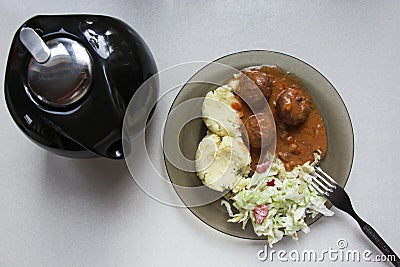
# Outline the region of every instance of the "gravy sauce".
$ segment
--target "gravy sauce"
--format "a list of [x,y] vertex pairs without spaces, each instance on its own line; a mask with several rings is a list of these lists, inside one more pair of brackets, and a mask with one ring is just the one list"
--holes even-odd
[[[291,74],[276,66],[247,67],[245,71],[250,71],[254,73],[263,72],[268,78],[270,86],[270,94],[267,100],[275,121],[276,127],[276,156],[280,158],[284,164],[287,171],[291,171],[295,166],[304,164],[305,162],[314,160],[314,152],[320,149],[322,158],[325,154],[327,149],[327,141],[325,125],[318,109],[312,99],[304,88],[300,80],[295,75]],[[289,89],[293,89],[298,91],[309,98],[308,116],[306,117],[305,121],[296,125],[286,124],[278,114],[277,107],[277,102],[281,94]],[[241,119],[244,124],[253,113],[244,101],[236,94],[236,98],[240,104],[236,104],[232,107],[242,113]],[[258,163],[260,155],[260,148],[250,146],[250,152],[252,160],[251,166],[253,171]]]

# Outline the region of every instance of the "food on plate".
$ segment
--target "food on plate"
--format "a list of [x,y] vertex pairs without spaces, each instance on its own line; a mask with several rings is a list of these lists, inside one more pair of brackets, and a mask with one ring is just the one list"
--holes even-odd
[[278,98],[276,104],[277,113],[281,121],[289,125],[298,125],[305,122],[308,116],[311,111],[311,101],[308,95],[303,91],[293,88],[288,88],[281,93]]
[[270,145],[274,140],[275,135],[274,130],[275,125],[271,116],[263,116],[263,114],[257,114],[249,117],[244,123],[245,127],[248,137],[250,146],[256,148],[261,148],[262,146],[266,146]]
[[310,186],[311,176],[314,171],[313,166],[308,162],[303,165],[295,167],[292,171],[288,172],[281,161],[278,158],[272,165],[270,172],[268,174],[256,172],[251,178],[244,178],[246,185],[229,199],[234,203],[232,204],[237,210],[236,214],[232,212],[231,204],[224,199],[221,204],[225,205],[231,218],[227,221],[235,223],[242,223],[243,229],[250,220],[255,233],[260,236],[266,236],[270,246],[282,239],[286,235],[298,240],[297,231],[302,231],[307,234],[310,230],[304,219],[308,213],[313,218],[319,213],[330,217],[334,213],[325,206],[326,199],[320,195]]
[[[254,109],[261,109],[269,104],[266,102],[266,97],[263,93],[258,86],[254,81],[255,79],[259,85],[263,82],[259,79],[258,81],[254,76],[253,80],[248,76],[247,76],[242,73],[234,75],[234,79],[232,79],[238,83],[229,82],[228,85],[234,84],[237,87],[232,87],[235,93],[238,100],[242,105],[238,107],[240,109],[237,111],[241,111],[243,105],[247,105],[247,107],[251,106]],[[269,96],[271,90],[264,90]],[[267,86],[262,86],[262,88],[267,88]]]
[[199,177],[205,185],[217,191],[223,192],[226,189],[233,189],[238,182],[250,172],[250,168],[249,166],[251,159],[249,151],[242,141],[240,137],[220,136],[211,132],[203,138],[199,144],[196,155],[196,169]]
[[[242,71],[243,73],[258,72],[265,74],[268,78],[271,85],[271,93],[268,98],[268,104],[273,115],[276,126],[276,154],[285,166],[286,170],[290,171],[296,166],[304,164],[305,162],[314,160],[314,152],[320,150],[322,158],[326,152],[327,146],[325,125],[317,107],[299,79],[295,75],[291,74],[276,66],[257,66],[255,67],[249,67]],[[248,118],[254,114],[248,105],[246,99],[242,99],[242,93],[237,93],[235,89],[235,95],[241,108],[237,110],[241,117],[242,122],[245,123]],[[260,148],[250,147],[252,159],[252,168],[254,171],[258,161],[260,152]],[[240,82],[238,86],[242,92],[246,90],[254,91],[254,85],[247,83]],[[254,104],[250,100],[250,105]],[[286,101],[289,102],[286,106]]]
[[[272,91],[273,83],[272,81],[267,74],[263,72],[257,71],[245,70],[247,71],[243,71],[243,73],[246,77],[250,78],[251,81],[255,83],[255,84],[259,89],[267,100],[270,95],[271,95]],[[253,87],[253,85],[250,86]]]
[[226,87],[220,87],[215,90],[208,92],[205,98],[203,103],[202,110],[203,120],[208,129],[212,132],[220,136],[229,136],[236,137],[241,136],[240,129],[240,120],[238,116],[237,111],[230,106],[237,104],[239,106],[239,102],[235,97],[235,96],[229,87],[225,86]]
[[[287,234],[297,239],[297,231],[309,232],[309,228],[305,222],[306,215],[310,214],[313,218],[318,213],[328,216],[334,214],[324,205],[325,201],[310,185],[314,165],[325,155],[327,146],[325,125],[319,111],[299,79],[294,75],[276,66],[263,66],[246,67],[222,86],[206,95],[202,109],[204,123],[208,129],[208,133],[199,144],[196,155],[196,166],[197,174],[204,184],[217,191],[230,190],[222,202],[226,207],[230,217],[229,222],[242,223],[244,228],[250,219],[255,233],[260,236],[266,236],[270,245],[274,244]],[[275,150],[276,158],[261,158],[262,151]]]

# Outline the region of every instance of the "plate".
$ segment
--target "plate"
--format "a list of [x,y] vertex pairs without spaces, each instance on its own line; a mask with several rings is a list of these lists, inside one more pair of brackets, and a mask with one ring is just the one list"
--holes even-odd
[[[321,163],[321,167],[335,179],[337,183],[344,187],[350,175],[354,151],[354,138],[352,125],[348,112],[342,99],[332,84],[315,68],[303,61],[292,56],[277,52],[262,50],[251,50],[231,54],[218,59],[199,70],[182,88],[176,97],[171,107],[170,112],[183,103],[199,97],[204,97],[209,91],[213,90],[230,78],[233,73],[228,69],[239,70],[249,66],[266,65],[276,65],[293,74],[299,78],[317,106],[323,118],[327,133],[327,152]],[[183,202],[195,216],[211,227],[226,234],[241,238],[252,239],[266,239],[256,235],[249,223],[244,231],[239,223],[228,223],[229,215],[219,199],[204,205],[196,206],[191,204],[198,196],[185,193],[179,189],[183,187],[198,187],[203,185],[194,171],[183,170],[170,162],[168,157],[164,157],[167,171],[175,190]],[[194,120],[190,119],[201,110],[201,104],[193,105],[192,112],[175,112],[173,118],[169,115],[166,122],[166,130],[170,124],[189,122],[180,131],[178,140],[181,153],[189,160],[194,160],[198,144],[206,133],[206,128],[201,119]],[[317,216],[313,219],[307,217],[306,222],[310,225],[322,216]],[[164,138],[164,146],[171,141]],[[220,68],[215,66],[227,66],[227,68]]]

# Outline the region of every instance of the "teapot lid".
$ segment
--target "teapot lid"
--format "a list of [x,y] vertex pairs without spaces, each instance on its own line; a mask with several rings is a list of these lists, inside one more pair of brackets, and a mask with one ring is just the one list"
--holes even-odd
[[93,61],[89,53],[82,44],[72,39],[64,37],[60,37],[49,40],[45,43],[33,29],[29,28],[22,28],[19,35],[21,41],[30,53],[32,57],[29,62],[27,70],[27,79],[30,91],[39,101],[44,103],[53,107],[66,107],[80,100],[89,90],[92,82],[93,72]]

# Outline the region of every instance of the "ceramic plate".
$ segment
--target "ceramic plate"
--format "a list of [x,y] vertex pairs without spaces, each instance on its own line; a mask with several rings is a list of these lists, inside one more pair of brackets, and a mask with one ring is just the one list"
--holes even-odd
[[[321,162],[322,168],[333,177],[340,185],[345,186],[351,170],[354,148],[353,131],[348,112],[340,96],[331,83],[318,71],[308,64],[292,56],[276,52],[260,50],[252,50],[229,54],[213,62],[224,64],[239,70],[246,67],[260,65],[275,65],[298,76],[320,111],[326,126],[328,148],[325,156]],[[251,239],[265,239],[265,237],[258,237],[253,231],[250,223],[244,231],[241,224],[227,222],[229,217],[224,206],[221,206],[221,201],[217,200],[205,205],[194,207],[187,204],[198,196],[184,194],[175,186],[176,192],[192,213],[205,223],[222,232],[237,237]],[[196,82],[212,75],[211,81],[221,84],[229,78],[231,73],[216,70],[211,63],[196,73],[180,91],[172,105],[171,110],[187,100],[205,96],[207,92],[216,88],[216,86]],[[182,154],[189,159],[194,160],[197,146],[206,133],[206,128],[201,119],[192,121],[183,128],[179,135],[179,144]],[[182,170],[176,167],[165,157],[165,162],[168,174],[173,184],[188,187],[196,187],[202,184],[196,173]],[[188,112],[183,112],[173,117],[174,123],[180,120],[185,121],[193,115]],[[311,224],[321,217],[307,218],[307,223]],[[193,106],[193,112],[197,113],[201,106]],[[168,116],[166,126],[173,121]],[[164,139],[164,143],[169,141]]]

